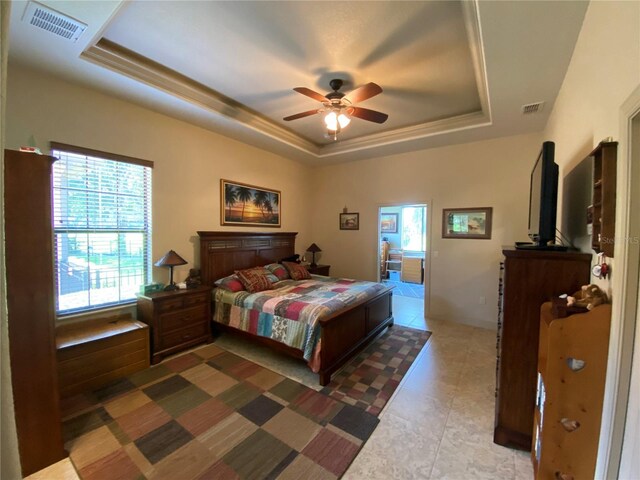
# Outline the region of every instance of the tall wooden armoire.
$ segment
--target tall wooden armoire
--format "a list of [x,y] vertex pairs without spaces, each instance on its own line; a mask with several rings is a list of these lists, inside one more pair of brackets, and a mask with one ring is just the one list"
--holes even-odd
[[51,182],[52,165],[55,159],[49,156],[6,150],[4,162],[5,243],[8,327],[14,406],[22,473],[25,477],[66,457],[63,446],[56,362],[55,334],[54,278]]

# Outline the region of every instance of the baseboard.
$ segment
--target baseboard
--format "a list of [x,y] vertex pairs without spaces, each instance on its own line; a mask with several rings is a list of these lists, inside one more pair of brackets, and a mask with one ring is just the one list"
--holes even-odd
[[489,330],[493,331],[497,331],[497,324],[495,320],[476,319],[470,318],[463,318],[457,317],[451,318],[447,316],[433,315],[429,315],[428,319],[429,318],[436,320],[447,321],[472,326]]

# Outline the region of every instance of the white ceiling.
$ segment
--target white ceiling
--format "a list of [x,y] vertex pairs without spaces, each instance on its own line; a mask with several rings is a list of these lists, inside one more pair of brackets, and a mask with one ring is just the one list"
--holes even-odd
[[[11,13],[10,61],[34,67],[199,125],[271,151],[312,164],[324,164],[541,130],[561,85],[588,3],[564,1],[463,2],[453,1],[324,2],[86,1],[48,1],[40,2],[89,25],[87,30],[75,44],[21,21],[27,2],[14,0]],[[291,90],[295,87],[308,87],[325,95],[331,78],[346,79],[345,92],[371,81],[379,84],[385,92],[358,105],[390,114],[388,121],[382,125],[355,118],[336,141],[326,138],[320,114],[285,123],[282,117],[322,106],[316,101]],[[545,101],[543,112],[525,117],[520,111],[523,104]]]

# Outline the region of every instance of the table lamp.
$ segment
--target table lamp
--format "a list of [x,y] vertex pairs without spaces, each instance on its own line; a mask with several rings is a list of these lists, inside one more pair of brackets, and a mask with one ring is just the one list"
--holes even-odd
[[310,247],[308,247],[306,251],[312,253],[312,263],[309,265],[312,267],[316,267],[317,265],[315,261],[315,253],[323,251],[314,243],[312,243]]
[[173,280],[173,267],[175,266],[184,265],[188,263],[174,251],[170,250],[169,252],[164,255],[161,259],[157,261],[154,265],[160,267],[170,267],[170,283],[165,287],[164,291],[173,291],[179,289],[176,285]]

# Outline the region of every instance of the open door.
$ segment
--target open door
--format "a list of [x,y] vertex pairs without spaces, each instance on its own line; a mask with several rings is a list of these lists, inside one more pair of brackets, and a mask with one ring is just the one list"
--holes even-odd
[[427,204],[411,204],[409,205],[396,205],[380,206],[379,211],[379,255],[378,260],[380,281],[394,286],[394,296],[398,296],[414,298],[424,302],[426,286],[428,279],[426,268],[427,238]]

